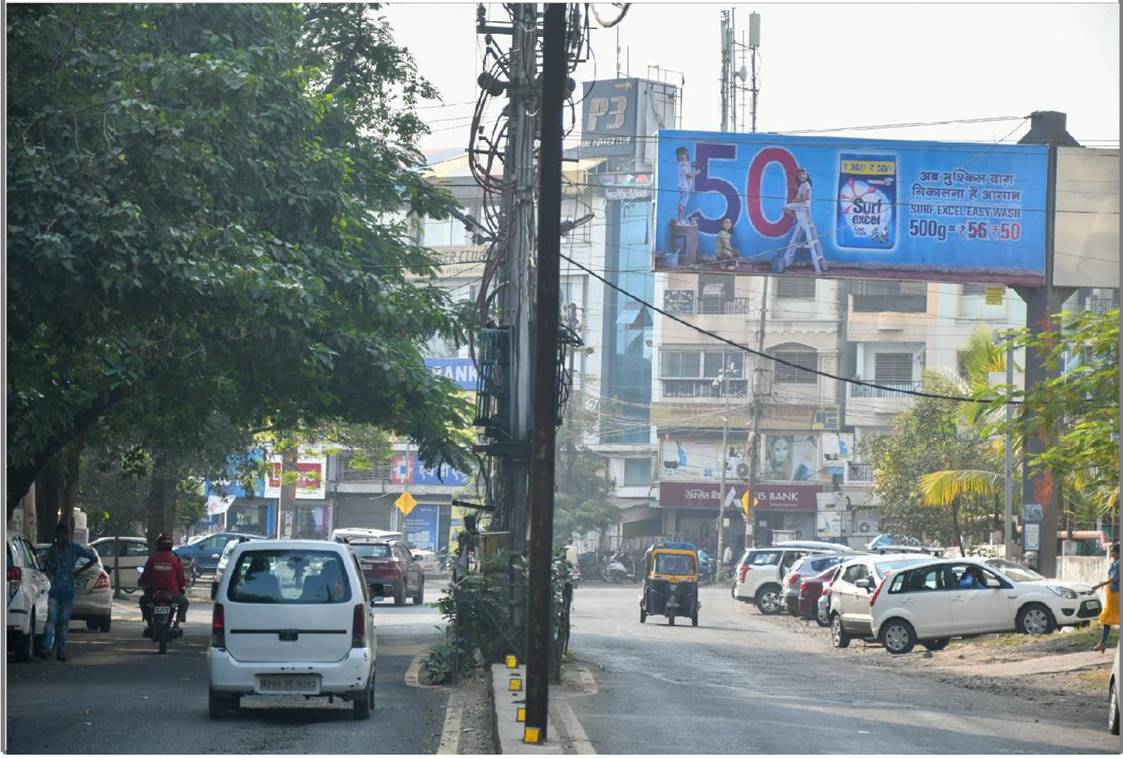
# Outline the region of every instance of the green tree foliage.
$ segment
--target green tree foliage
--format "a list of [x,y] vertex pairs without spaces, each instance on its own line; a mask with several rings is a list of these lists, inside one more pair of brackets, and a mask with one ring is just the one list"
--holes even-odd
[[[987,519],[993,499],[973,492],[963,492],[952,498],[928,505],[921,486],[923,477],[934,472],[976,468],[982,459],[985,445],[976,428],[963,424],[958,402],[921,397],[911,408],[898,415],[893,435],[863,439],[860,445],[861,454],[874,468],[874,489],[881,501],[881,526],[885,531],[936,540],[944,544],[962,544],[964,533],[975,539],[983,539],[990,527]],[[925,376],[925,389],[947,395],[955,392],[955,383],[947,377],[931,372]]]
[[591,531],[604,530],[619,519],[619,509],[612,500],[614,482],[607,474],[605,460],[601,455],[583,445],[582,436],[590,421],[584,409],[575,409],[560,428],[557,436],[555,470],[555,502],[554,535],[555,546],[566,545],[574,534],[580,537]]
[[162,419],[177,402],[201,420],[218,411],[248,428],[272,423],[290,427],[331,419],[374,424],[415,439],[423,459],[459,462],[462,449],[450,430],[464,428],[465,408],[451,384],[426,372],[418,346],[436,334],[459,339],[461,330],[444,291],[433,283],[434,259],[413,243],[395,213],[406,206],[426,216],[443,217],[450,198],[422,181],[415,139],[426,128],[411,112],[414,103],[435,95],[370,6],[249,4],[141,5],[14,5],[7,16],[8,509],[62,447],[88,433],[108,412],[136,398]]

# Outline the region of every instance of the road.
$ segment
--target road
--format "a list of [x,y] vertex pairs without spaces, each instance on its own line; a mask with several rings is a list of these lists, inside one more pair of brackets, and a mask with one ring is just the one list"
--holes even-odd
[[705,587],[699,628],[682,619],[672,628],[661,617],[638,623],[638,585],[619,587],[588,583],[575,592],[571,649],[578,662],[592,672],[596,685],[589,693],[565,698],[595,750],[601,753],[1039,753],[1118,753],[1119,741],[1106,730],[1106,694],[1076,716],[1060,714],[1044,704],[967,688],[908,673],[905,666],[886,667],[879,655],[845,656],[832,649],[826,634],[792,634],[782,620],[761,616],[753,607],[733,600],[727,588]]
[[[143,638],[139,611],[132,598],[115,606],[113,629],[109,634],[85,631],[83,623],[72,624],[67,662],[45,661],[7,665],[7,751],[14,753],[433,753],[438,748],[449,690],[406,686],[405,675],[414,657],[438,640],[439,615],[430,607],[381,603],[375,615],[379,638],[375,713],[369,721],[354,721],[350,703],[312,700],[293,703],[276,698],[246,698],[239,714],[222,721],[209,720],[207,705],[208,680],[205,659],[212,605],[208,598],[193,596],[184,637],[173,642],[165,656],[158,655],[151,641]],[[434,581],[426,591],[426,602],[436,601],[440,589]]]

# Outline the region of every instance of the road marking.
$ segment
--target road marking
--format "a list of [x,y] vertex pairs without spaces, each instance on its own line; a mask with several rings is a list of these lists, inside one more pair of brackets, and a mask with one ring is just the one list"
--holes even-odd
[[440,742],[435,754],[458,754],[465,702],[463,691],[458,689],[451,692],[447,705],[445,719]]
[[584,730],[568,701],[564,698],[554,698],[551,703],[554,708],[556,715],[569,739],[572,750],[577,754],[596,754],[596,751]]
[[407,686],[418,687],[422,686],[419,681],[419,673],[422,662],[426,654],[423,652],[417,654],[413,659],[410,665],[405,672],[404,681]]

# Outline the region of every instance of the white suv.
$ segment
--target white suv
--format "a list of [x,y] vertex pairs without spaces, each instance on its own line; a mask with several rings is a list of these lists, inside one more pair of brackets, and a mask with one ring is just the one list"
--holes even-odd
[[210,718],[220,718],[238,706],[242,695],[338,696],[352,701],[355,718],[369,718],[374,707],[376,640],[371,599],[359,564],[346,544],[311,540],[246,541],[235,548],[220,582],[213,613],[211,645],[207,654],[210,685],[209,700]]
[[30,661],[35,652],[37,639],[46,629],[50,580],[40,564],[32,544],[20,534],[7,537],[7,576],[8,596],[6,621],[8,640],[8,649],[12,650],[16,660],[22,662]]
[[812,554],[851,551],[848,547],[833,543],[809,541],[789,541],[767,547],[753,548],[746,550],[739,563],[731,595],[737,600],[754,603],[760,612],[767,615],[778,613],[782,607],[782,579],[794,563],[800,559]]
[[931,641],[936,641],[941,648],[949,638],[980,634],[1016,631],[1031,634],[1048,634],[1059,624],[1075,624],[1099,613],[1098,599],[1084,597],[1085,586],[1047,580],[1014,564],[1001,571],[990,561],[966,559],[943,559],[925,561],[898,572],[884,581],[871,597],[872,633],[892,654],[908,653],[918,641],[931,649]]

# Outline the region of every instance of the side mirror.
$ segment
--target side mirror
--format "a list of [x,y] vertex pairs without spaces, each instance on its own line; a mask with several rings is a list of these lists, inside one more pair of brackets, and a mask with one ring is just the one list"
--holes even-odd
[[213,559],[218,559],[221,557],[219,553],[215,553],[210,556]]
[[855,582],[855,586],[869,591],[873,589],[872,583],[872,579],[865,577],[860,579]]
[[413,561],[419,561],[420,557],[416,554],[414,553],[410,553],[410,556]]
[[144,566],[137,566],[135,571],[139,574],[143,574],[144,570]]

